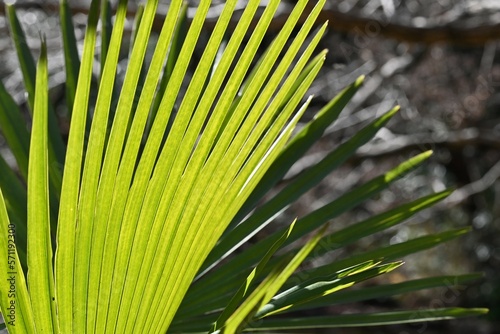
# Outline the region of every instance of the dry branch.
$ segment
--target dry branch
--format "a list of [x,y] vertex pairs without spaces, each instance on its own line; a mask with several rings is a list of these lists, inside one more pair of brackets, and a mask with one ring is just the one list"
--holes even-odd
[[[440,42],[444,42],[457,45],[483,45],[490,41],[500,39],[500,23],[493,20],[468,20],[461,18],[440,24],[430,24],[426,26],[413,26],[399,22],[390,22],[381,18],[367,17],[353,11],[345,13],[333,8],[323,10],[315,24],[319,25],[328,20],[331,28],[337,31],[368,35],[367,36],[379,35],[407,42],[431,44]],[[279,31],[287,20],[290,12],[290,6],[283,4],[270,25],[270,31]],[[16,3],[16,8],[38,8],[56,14],[58,10],[58,4],[47,2],[41,4],[20,1]],[[220,5],[212,8],[208,15],[205,25],[205,29],[214,29],[221,9]],[[154,30],[160,30],[166,16],[166,6],[161,6],[154,23]],[[238,18],[245,8],[238,8],[231,23],[234,28],[238,22]],[[73,7],[73,13],[87,13],[87,9],[80,7]],[[312,8],[312,4],[301,19],[303,22]],[[135,10],[131,9],[127,15],[135,16]],[[0,5],[0,13],[4,13],[4,7]],[[253,26],[257,24],[258,19],[254,19]],[[263,12],[264,5],[261,9]]]

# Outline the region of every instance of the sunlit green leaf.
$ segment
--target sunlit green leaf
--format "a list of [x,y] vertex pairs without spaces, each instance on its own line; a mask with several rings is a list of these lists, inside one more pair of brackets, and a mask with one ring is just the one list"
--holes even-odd
[[234,333],[250,324],[253,317],[260,308],[268,303],[271,299],[279,290],[288,278],[298,267],[320,240],[326,228],[323,228],[309,241],[302,248],[289,262],[285,259],[275,267],[271,273],[227,320],[221,329],[221,333]]
[[58,303],[58,317],[60,321],[60,330],[64,333],[74,332],[73,327],[74,300],[73,289],[75,242],[76,219],[82,167],[84,142],[91,80],[96,38],[96,30],[98,19],[98,0],[92,0],[90,7],[86,35],[75,97],[75,102],[72,114],[72,119],[68,142],[68,147],[64,171],[64,176],[62,186],[60,207],[57,232],[57,247],[55,261],[56,298]]
[[[206,263],[210,264],[210,268],[222,260],[233,251],[272,221],[273,217],[306,192],[316,185],[334,169],[343,163],[349,157],[353,154],[355,150],[371,139],[390,119],[400,108],[395,108],[372,123],[359,132],[351,139],[332,152],[320,162],[303,173],[289,184],[275,196],[253,212],[249,217],[221,239],[220,243],[216,246],[207,259]],[[260,182],[267,182],[270,180],[264,180]],[[294,154],[298,151],[294,149]]]
[[[391,183],[412,170],[430,156],[432,152],[428,151],[416,156],[406,161],[387,173],[375,178],[362,186],[356,188],[321,208],[298,220],[295,228],[286,244],[289,244],[320,226],[336,216],[352,208],[356,205],[384,189]],[[247,268],[256,262],[277,239],[282,232],[277,232],[249,248],[232,259],[220,267],[215,271],[204,276],[192,287],[190,295],[186,296],[185,302],[189,303],[193,297],[193,307],[201,300],[208,300],[218,297],[222,292],[233,288],[234,279],[241,275],[248,275]],[[374,258],[370,258],[363,260],[366,261]]]
[[44,40],[42,43],[40,59],[37,67],[36,86],[33,116],[33,125],[31,135],[28,175],[28,250],[27,258],[28,264],[28,284],[30,295],[34,296],[32,303],[34,318],[38,331],[52,333],[57,332],[59,328],[56,308],[52,259],[52,251],[50,227],[48,152],[48,74],[46,46]]
[[[295,129],[314,97],[306,95],[325,61],[327,50],[317,50],[328,25],[322,24],[313,32],[326,1],[297,0],[274,36],[267,35],[282,1],[248,1],[237,14],[238,0],[230,0],[218,5],[202,0],[193,11],[184,0],[170,0],[165,13],[158,13],[159,1],[151,0],[139,6],[131,33],[126,22],[131,13],[127,0],[119,0],[115,10],[109,0],[91,0],[81,59],[78,50],[71,11],[66,0],[59,1],[66,74],[66,98],[70,128],[67,143],[63,141],[49,96],[47,49],[43,41],[37,69],[13,5],[7,6],[8,21],[18,56],[32,121],[25,122],[23,112],[0,83],[0,128],[16,161],[0,156],[0,244],[7,256],[1,257],[0,308],[11,333],[223,333],[326,327],[378,325],[444,319],[486,313],[483,309],[451,309],[354,315],[339,314],[328,317],[273,319],[274,314],[381,297],[435,287],[450,287],[474,279],[478,275],[446,276],[358,289],[356,284],[398,268],[406,256],[463,235],[468,229],[451,230],[361,252],[350,252],[345,256],[315,267],[313,259],[358,240],[395,226],[449,195],[450,191],[432,194],[342,228],[330,227],[330,221],[384,190],[430,156],[426,151],[286,225],[279,227],[245,245],[279,213],[311,189],[383,128],[399,108],[393,109],[373,121],[275,193],[266,203],[261,200],[323,135],[361,85],[363,76],[344,90],[301,129]],[[95,59],[100,59],[100,73],[94,78]],[[217,9],[216,24],[205,21]],[[97,98],[90,98],[91,85],[96,88]],[[163,24],[158,37],[151,31]],[[152,57],[147,50],[154,45]],[[315,233],[307,243],[302,240]]]
[[[16,49],[23,77],[28,99],[28,103],[33,114],[35,88],[36,66],[35,61],[28,46],[25,35],[15,11],[15,7],[11,4],[6,6],[6,11],[12,38]],[[56,116],[51,104],[47,101],[49,109],[48,115],[49,133],[49,143],[51,164],[64,164],[65,148],[58,127]],[[59,192],[61,184],[57,183],[55,189]],[[60,176],[59,176],[52,182],[60,182]],[[55,174],[51,176],[55,179]],[[56,173],[55,169],[52,173]]]
[[293,229],[294,223],[292,223],[289,228],[275,244],[268,251],[264,257],[254,269],[247,278],[244,283],[236,293],[220,315],[217,320],[214,326],[214,330],[218,330],[227,320],[231,315],[237,308],[239,304],[251,291],[250,289],[256,280],[259,276],[263,269],[267,264],[269,260],[280,247],[289,235],[292,229]]
[[0,311],[10,333],[15,333],[18,328],[32,334],[35,330],[34,317],[23,271],[17,252],[17,242],[16,238],[17,232],[17,226],[10,221],[8,217],[3,195],[0,188],[0,247],[5,251],[4,256],[0,256],[0,266],[5,269],[1,270],[0,291]]

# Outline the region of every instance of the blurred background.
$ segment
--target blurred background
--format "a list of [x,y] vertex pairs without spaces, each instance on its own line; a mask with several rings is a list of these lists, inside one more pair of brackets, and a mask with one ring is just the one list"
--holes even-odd
[[[484,279],[467,287],[432,290],[400,297],[393,300],[381,300],[317,311],[326,313],[392,310],[398,308],[422,309],[454,306],[473,307],[490,307],[489,317],[448,322],[341,331],[335,333],[500,333],[500,39],[500,1],[490,0],[329,0],[317,24],[329,20],[329,29],[321,44],[329,53],[325,65],[308,93],[316,95],[304,121],[309,119],[344,87],[361,75],[366,75],[365,84],[323,138],[287,175],[288,179],[321,158],[371,120],[399,104],[402,110],[371,142],[363,147],[346,163],[276,220],[285,223],[323,205],[355,186],[361,184],[419,152],[432,149],[435,153],[431,160],[373,199],[335,220],[332,229],[337,229],[421,196],[450,187],[456,188],[454,194],[439,205],[420,214],[404,224],[371,238],[366,238],[351,249],[345,249],[335,255],[396,243],[425,234],[457,227],[472,226],[473,232],[459,240],[405,259],[406,263],[399,271],[379,280],[397,282],[412,278],[482,271],[485,275]],[[21,1],[15,2],[35,57],[39,47],[39,30],[47,34],[51,80],[51,96],[61,117],[61,129],[67,132],[68,124],[64,120],[64,68],[58,24],[58,1]],[[11,42],[4,14],[4,3],[0,2],[0,78],[19,104],[26,104],[21,74]],[[75,13],[77,37],[82,45],[89,1],[68,1]],[[269,43],[291,10],[294,1],[283,1],[264,43]],[[224,1],[214,1],[202,38],[207,39]],[[9,162],[14,161],[0,135],[0,152]],[[161,25],[161,15],[168,7],[168,1],[162,1],[156,31]],[[189,15],[193,15],[197,2],[191,0]],[[135,6],[132,1],[129,34]],[[243,9],[246,4],[243,0],[238,8]],[[198,51],[201,57],[203,39]]]

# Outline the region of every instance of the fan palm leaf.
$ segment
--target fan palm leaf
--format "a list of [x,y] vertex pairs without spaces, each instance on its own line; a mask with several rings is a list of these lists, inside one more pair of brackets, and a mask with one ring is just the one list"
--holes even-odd
[[[113,21],[109,1],[91,0],[81,59],[78,54],[70,11],[66,0],[62,0],[60,14],[66,66],[66,98],[71,126],[66,144],[57,130],[56,116],[49,100],[46,44],[44,40],[36,70],[13,6],[8,6],[9,22],[17,49],[33,118],[30,132],[21,126],[22,114],[4,87],[0,85],[0,127],[16,159],[20,178],[0,158],[0,247],[9,253],[1,258],[0,307],[10,333],[106,333],[225,332],[371,325],[444,319],[486,313],[486,309],[436,309],[411,317],[409,312],[345,315],[305,319],[275,320],[270,316],[294,310],[394,294],[445,285],[440,278],[410,281],[391,290],[385,287],[357,290],[347,289],[362,281],[397,269],[402,263],[399,258],[462,235],[466,230],[453,230],[354,255],[320,267],[298,270],[303,262],[400,223],[446,197],[450,191],[433,194],[378,215],[329,236],[328,222],[379,192],[426,160],[432,152],[418,155],[275,232],[247,249],[232,254],[283,210],[328,175],[387,124],[399,108],[388,111],[300,175],[263,205],[257,204],[323,134],[364,81],[362,77],[345,89],[297,133],[294,129],[313,97],[304,97],[326,58],[326,51],[315,52],[327,26],[312,30],[326,0],[317,1],[299,26],[309,1],[299,0],[275,39],[258,59],[259,50],[280,1],[272,0],[262,9],[259,1],[249,1],[235,27],[230,28],[237,1],[227,0],[198,63],[192,61],[212,1],[201,1],[187,28],[187,7],[182,0],[171,1],[151,59],[145,60],[159,1],[149,0],[137,13],[125,75],[120,85],[116,76],[128,11],[126,0],[119,0]],[[99,21],[101,25],[101,65],[95,104],[90,97]],[[466,282],[479,277],[475,274],[455,277],[455,282]],[[300,247],[292,243],[311,234],[310,240]]]

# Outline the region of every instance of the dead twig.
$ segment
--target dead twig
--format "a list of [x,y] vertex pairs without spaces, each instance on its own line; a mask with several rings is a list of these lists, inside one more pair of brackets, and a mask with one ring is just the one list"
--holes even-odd
[[469,145],[474,146],[479,146],[500,149],[500,136],[493,130],[489,130],[474,128],[467,128],[465,129],[439,134],[429,134],[425,133],[421,134],[401,135],[397,136],[389,141],[378,142],[366,145],[358,150],[357,154],[358,158],[377,157],[399,154],[403,152],[416,149],[421,150],[438,147],[450,148],[462,148]]
[[500,177],[500,160],[486,173],[478,180],[468,184],[458,189],[449,196],[443,203],[443,205],[448,206],[455,206],[460,204],[467,200],[471,196],[477,194],[486,190],[492,186]]
[[[486,24],[482,22],[478,24],[473,20],[469,20],[462,18],[439,24],[430,24],[426,26],[413,26],[400,22],[388,21],[384,18],[367,17],[359,13],[349,12],[345,13],[334,8],[327,8],[321,12],[315,25],[321,25],[326,21],[330,21],[330,27],[334,30],[372,36],[380,35],[408,42],[430,44],[442,42],[458,45],[483,45],[490,41],[500,39],[500,23],[492,19]],[[270,25],[270,30],[277,32],[282,28],[289,16],[291,9],[284,3]],[[18,2],[15,7],[28,9],[36,7],[55,14],[58,12],[58,5],[54,3],[37,4],[32,2]],[[214,28],[220,12],[220,6],[215,6],[209,13],[204,27],[209,30]],[[160,31],[166,16],[166,6],[161,6],[153,25],[154,30]],[[229,27],[233,28],[238,24],[238,19],[245,8],[238,8],[235,13]],[[81,7],[72,7],[73,13],[88,13],[88,9]],[[300,22],[304,22],[314,3],[314,1],[301,17]],[[135,9],[130,9],[128,15],[135,16]],[[250,25],[255,26],[258,21],[258,15]],[[5,10],[3,6],[0,6],[0,13],[3,14]],[[262,5],[261,12],[266,7]]]
[[[467,146],[485,147],[490,148],[500,149],[500,135],[493,130],[486,130],[474,128],[469,128],[450,132],[441,135],[423,134],[399,135],[392,137],[388,140],[376,140],[361,147],[346,163],[355,164],[368,158],[379,159],[389,156],[398,156],[411,151],[424,151],[430,149],[444,148],[449,149],[465,148]],[[316,164],[324,158],[329,152],[318,152],[304,157],[297,162],[286,175],[285,179],[291,179],[306,169]],[[490,180],[491,176],[486,180]]]

